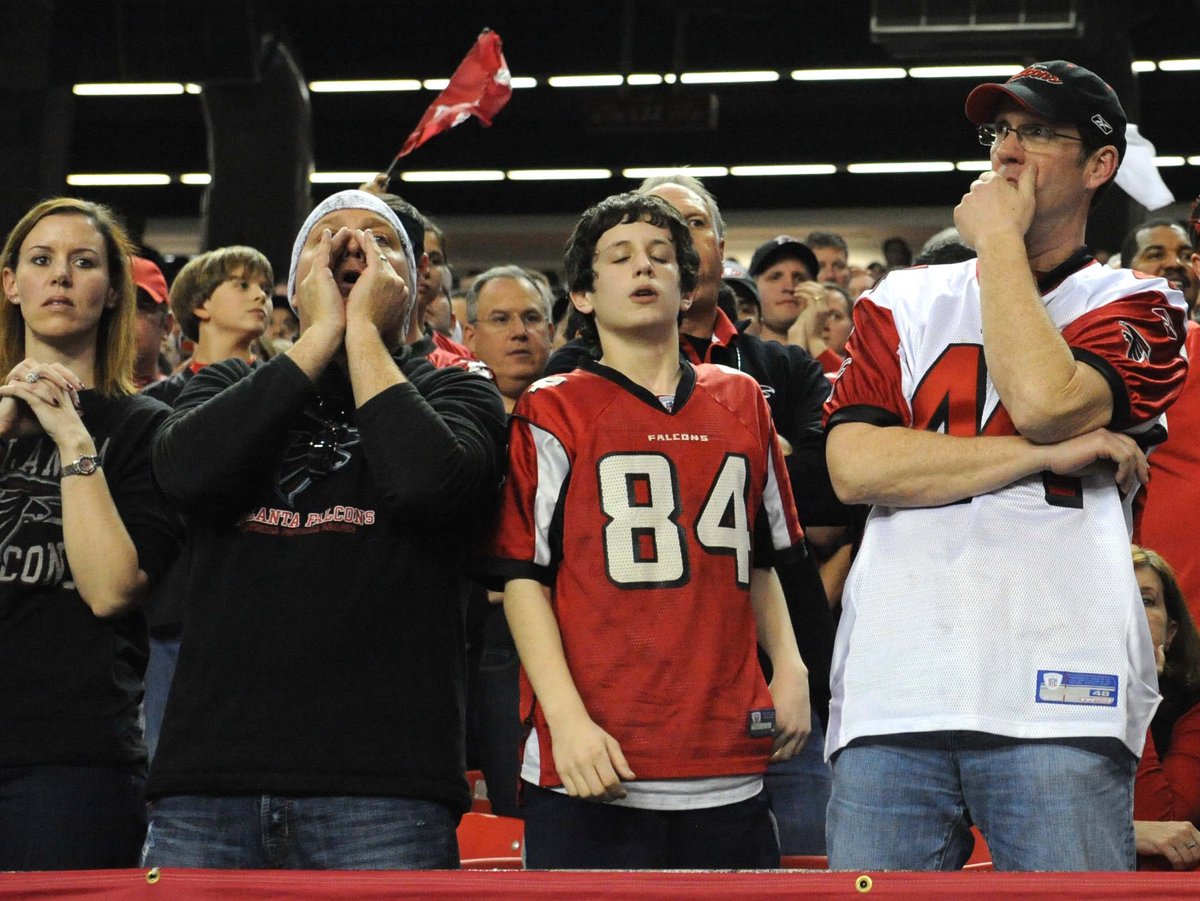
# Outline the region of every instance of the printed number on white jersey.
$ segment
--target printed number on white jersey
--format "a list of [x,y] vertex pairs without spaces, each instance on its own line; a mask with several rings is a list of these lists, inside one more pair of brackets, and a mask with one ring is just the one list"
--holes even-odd
[[[604,456],[597,466],[602,511],[608,521],[604,528],[606,573],[613,582],[625,588],[679,587],[689,579],[687,535],[679,520],[683,513],[674,462],[662,454],[621,453]],[[697,541],[706,552],[734,556],[737,584],[744,589],[750,582],[752,539],[746,507],[748,464],[744,455],[727,454],[710,487],[695,523]]]

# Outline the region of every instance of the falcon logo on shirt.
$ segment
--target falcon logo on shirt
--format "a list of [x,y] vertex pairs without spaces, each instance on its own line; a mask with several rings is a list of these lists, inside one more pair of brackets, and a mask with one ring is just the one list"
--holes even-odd
[[1129,323],[1122,320],[1120,324],[1123,336],[1127,344],[1127,355],[1129,359],[1137,363],[1144,363],[1150,359],[1151,349],[1149,342]]

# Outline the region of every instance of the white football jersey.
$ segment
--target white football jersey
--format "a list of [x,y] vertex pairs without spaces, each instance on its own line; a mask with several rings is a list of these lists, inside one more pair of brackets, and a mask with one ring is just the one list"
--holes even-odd
[[[859,737],[906,732],[970,730],[1021,738],[1105,736],[1117,738],[1138,755],[1158,699],[1154,657],[1130,558],[1127,513],[1111,475],[1069,479],[1046,474],[1022,479],[993,492],[937,508],[873,508],[862,544],[846,583],[831,676],[833,694],[826,755]],[[964,436],[1017,434],[986,371],[976,261],[895,271],[857,302],[846,364],[826,408],[829,427],[848,420],[902,426]],[[1100,266],[1081,253],[1053,273],[1061,280],[1042,287],[1045,306],[1077,358],[1096,367],[1114,388],[1112,427],[1151,442],[1165,435],[1163,411],[1181,388],[1186,365],[1178,353],[1187,312],[1181,296],[1163,281]]]

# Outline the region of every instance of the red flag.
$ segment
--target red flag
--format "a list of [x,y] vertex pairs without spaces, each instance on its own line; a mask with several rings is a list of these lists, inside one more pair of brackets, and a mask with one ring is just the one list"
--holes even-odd
[[403,157],[433,137],[464,122],[472,115],[478,118],[484,126],[490,126],[492,119],[510,99],[512,92],[509,69],[503,56],[500,36],[489,29],[484,29],[471,50],[457,68],[446,87],[431,104],[416,127],[406,140],[396,159]]

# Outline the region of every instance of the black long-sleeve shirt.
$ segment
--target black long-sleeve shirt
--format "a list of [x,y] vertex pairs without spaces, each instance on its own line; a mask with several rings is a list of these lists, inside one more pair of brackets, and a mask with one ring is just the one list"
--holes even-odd
[[501,479],[505,418],[499,395],[487,379],[456,369],[437,370],[404,351],[398,361],[409,382],[386,389],[355,411],[347,376],[332,365],[315,387],[287,356],[253,370],[236,359],[211,365],[193,377],[154,446],[155,474],[164,491],[188,512],[191,547],[183,646],[147,791],[150,796],[183,793],[377,794],[436,799],[465,810],[469,803],[463,776],[463,637],[458,585],[462,537],[489,515]]

